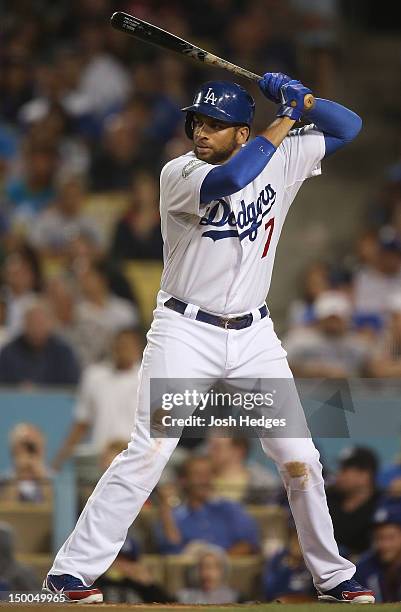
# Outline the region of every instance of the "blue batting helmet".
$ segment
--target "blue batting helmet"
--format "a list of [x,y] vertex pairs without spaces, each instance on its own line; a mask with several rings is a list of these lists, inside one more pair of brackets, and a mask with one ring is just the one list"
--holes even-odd
[[255,109],[255,103],[251,95],[243,88],[239,84],[223,81],[210,81],[203,84],[196,93],[192,105],[191,105],[180,110],[187,113],[185,128],[185,132],[191,140],[193,137],[193,117],[194,113],[199,113],[230,124],[251,126],[253,120]]

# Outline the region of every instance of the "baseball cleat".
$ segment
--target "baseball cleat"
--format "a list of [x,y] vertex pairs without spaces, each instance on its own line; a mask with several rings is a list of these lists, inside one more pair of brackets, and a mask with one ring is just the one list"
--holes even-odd
[[103,594],[99,589],[85,586],[79,578],[64,573],[63,575],[48,575],[43,583],[42,590],[51,593],[64,595],[66,603],[77,603],[86,604],[99,603],[103,602]]
[[374,592],[363,587],[355,580],[351,579],[340,583],[339,585],[328,591],[323,593],[318,593],[318,598],[320,602],[337,603],[374,604],[375,602]]

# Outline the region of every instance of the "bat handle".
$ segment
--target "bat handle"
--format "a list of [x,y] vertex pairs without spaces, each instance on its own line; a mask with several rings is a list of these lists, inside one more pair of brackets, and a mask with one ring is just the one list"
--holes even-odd
[[[306,112],[312,109],[315,105],[315,99],[313,95],[311,94],[306,94],[304,98],[304,111]],[[296,101],[294,100],[290,102],[291,107],[295,107],[296,105]]]

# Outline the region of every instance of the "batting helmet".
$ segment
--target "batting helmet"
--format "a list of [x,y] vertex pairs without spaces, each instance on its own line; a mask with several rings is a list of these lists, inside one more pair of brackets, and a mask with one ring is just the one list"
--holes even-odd
[[194,113],[199,113],[219,120],[230,124],[251,126],[253,120],[255,109],[255,103],[251,95],[243,88],[239,84],[223,81],[210,81],[203,84],[196,93],[192,105],[180,110],[187,113],[185,125],[185,132],[191,140],[193,137],[193,117]]

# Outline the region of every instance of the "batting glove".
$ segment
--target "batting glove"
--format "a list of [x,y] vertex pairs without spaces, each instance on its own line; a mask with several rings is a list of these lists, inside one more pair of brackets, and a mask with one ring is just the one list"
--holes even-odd
[[291,80],[288,82],[283,84],[280,89],[281,103],[277,113],[277,117],[281,117],[286,116],[296,121],[300,120],[304,112],[304,99],[307,94],[311,94],[312,92],[309,88],[305,87],[299,80]]
[[258,83],[260,89],[265,97],[276,104],[280,104],[281,100],[280,93],[280,87],[286,83],[291,81],[291,77],[288,76],[282,73],[268,73],[270,72],[264,74],[262,78]]

